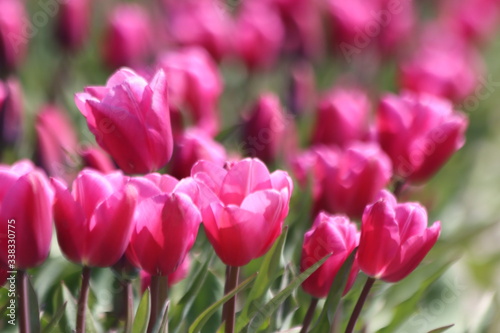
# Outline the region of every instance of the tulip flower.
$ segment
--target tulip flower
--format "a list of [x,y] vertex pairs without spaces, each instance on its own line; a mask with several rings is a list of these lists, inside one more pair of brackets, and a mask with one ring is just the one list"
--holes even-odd
[[48,175],[64,179],[66,181],[71,181],[74,177],[76,166],[78,166],[77,156],[78,144],[78,137],[68,116],[56,106],[48,105],[43,107],[36,117],[35,126],[38,141],[37,144],[37,155],[39,163],[46,171]]
[[205,186],[218,197],[217,201],[209,203],[204,207],[200,207],[203,214],[203,221],[206,233],[217,254],[226,265],[235,266],[242,266],[266,253],[280,234],[285,217],[288,213],[290,196],[293,188],[293,182],[286,172],[279,170],[270,174],[267,168],[260,160],[248,158],[227,166],[228,170],[223,167],[207,161],[201,161],[194,165],[192,171],[192,177]]
[[163,69],[167,76],[169,84],[169,93],[171,106],[175,109],[180,109],[187,108],[190,118],[190,122],[211,136],[215,136],[219,130],[219,124],[217,103],[223,88],[222,83],[222,79],[216,65],[205,50],[195,47],[183,49],[179,51],[165,53],[159,57],[158,66]]
[[54,217],[59,245],[64,255],[72,262],[91,267],[109,267],[116,263],[124,253],[128,245],[133,226],[133,218],[137,197],[137,191],[128,184],[128,179],[120,171],[105,175],[97,171],[89,169],[83,169],[73,183],[71,191],[59,180],[52,178],[52,183],[55,189]]
[[132,66],[142,64],[146,59],[150,53],[152,48],[152,29],[148,15],[144,8],[137,4],[120,4],[114,8],[108,18],[108,25],[106,29],[103,47],[103,55],[105,63],[112,68],[118,68],[122,66]]
[[199,160],[205,160],[213,162],[221,166],[223,166],[227,159],[225,147],[214,140],[203,131],[195,128],[188,129],[176,139],[173,156],[170,165],[170,174],[178,179],[190,176],[191,167]]
[[[304,241],[302,249],[301,265],[300,267],[302,272],[329,253],[333,255],[324,262],[318,269],[303,282],[302,286],[304,290],[316,298],[322,298],[327,296],[334,279],[342,266],[353,250],[358,246],[359,240],[359,236],[356,225],[350,221],[347,217],[339,215],[331,215],[321,212],[315,219],[312,227],[304,236]],[[348,282],[344,290],[344,294],[349,291],[355,279],[358,272],[357,264],[353,264],[349,277]]]
[[56,5],[59,6],[58,11],[56,35],[60,44],[65,48],[71,50],[75,50],[81,47],[87,39],[89,32],[91,8],[91,0],[67,0]]
[[116,168],[113,163],[110,157],[102,150],[98,147],[94,147],[88,146],[89,147],[84,147],[80,149],[80,157],[82,158],[84,166],[87,168],[92,168],[103,173],[110,173],[116,170]]
[[264,5],[262,2],[243,2],[242,7],[237,18],[235,30],[235,52],[244,62],[248,68],[252,69],[267,68],[273,64],[280,52],[284,37],[284,28],[278,12],[274,7]]
[[22,127],[23,115],[21,87],[18,81],[12,77],[3,82],[0,80],[0,153],[6,145],[14,145],[20,138],[22,134]]
[[348,88],[336,88],[329,92],[319,101],[317,109],[316,124],[313,131],[312,144],[336,145],[343,148],[347,146],[351,141],[364,140],[367,134],[367,127],[371,106],[368,96],[364,91],[358,89]]
[[[54,194],[46,175],[39,169],[35,167],[31,161],[23,160],[10,166],[0,165],[0,222],[0,266],[7,267],[11,270],[19,269],[24,270],[38,266],[44,262],[49,253],[52,236],[52,206]],[[8,256],[13,253],[7,250],[14,248],[15,256]]]
[[174,178],[167,175],[151,174],[144,177],[133,178],[131,184],[138,190],[139,198],[135,216],[135,223],[127,253],[130,262],[152,275],[166,276],[174,272],[183,261],[195,241],[201,219],[200,213],[190,196],[176,188],[178,181]]
[[439,237],[441,227],[439,221],[434,223],[431,227],[427,227],[428,220],[427,213],[424,207],[417,203],[397,203],[395,197],[387,191],[382,191],[379,200],[367,207],[363,215],[360,242],[357,257],[360,269],[369,276],[389,282],[396,282],[402,280],[416,268],[434,245]]
[[377,115],[377,130],[381,146],[390,157],[394,167],[394,173],[398,176],[413,182],[421,182],[426,180],[439,170],[442,166],[456,151],[462,147],[465,141],[464,135],[468,122],[467,118],[461,113],[454,111],[452,105],[449,101],[433,96],[422,94],[405,93],[400,96],[387,95],[381,100]]
[[26,14],[24,1],[20,0],[0,0],[0,13],[3,13],[0,17],[0,74],[12,71],[23,59],[27,49],[30,36],[27,34],[25,25],[29,22]]
[[145,173],[157,170],[165,165],[170,159],[173,147],[171,126],[167,98],[167,86],[165,73],[160,69],[149,83],[130,69],[122,69],[112,74],[105,87],[86,87],[85,92],[76,94],[75,101],[80,111],[86,118],[89,129],[95,135],[97,143],[112,156],[120,168],[127,173]]
[[243,143],[243,147],[252,157],[256,157],[268,163],[274,161],[278,155],[282,153],[281,149],[283,148],[287,123],[283,109],[277,96],[270,93],[262,94],[244,121],[244,126],[242,139]]
[[439,25],[429,25],[419,40],[419,47],[407,58],[400,63],[400,81],[403,88],[411,91],[436,95],[456,101],[461,101],[474,92],[479,83],[478,79],[482,74],[484,65],[477,51],[473,48],[461,37]]

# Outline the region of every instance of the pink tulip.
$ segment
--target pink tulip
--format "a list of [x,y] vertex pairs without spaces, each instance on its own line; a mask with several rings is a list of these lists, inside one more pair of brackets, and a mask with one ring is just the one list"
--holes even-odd
[[247,158],[241,161],[228,164],[225,168],[207,161],[201,161],[193,166],[192,175],[203,189],[199,191],[197,202],[203,216],[203,221],[206,233],[218,256],[226,265],[235,266],[242,266],[266,253],[281,233],[283,223],[288,213],[290,198],[293,187],[292,181],[286,172],[279,170],[270,174],[267,168],[260,160]]
[[37,156],[40,164],[46,171],[49,176],[61,178],[67,181],[71,181],[76,174],[76,170],[79,164],[78,157],[78,138],[71,121],[64,111],[55,106],[49,105],[45,105],[36,116],[35,125],[38,140],[37,145]]
[[52,217],[53,191],[45,174],[28,160],[22,160],[10,166],[0,165],[0,222],[0,266],[12,270],[19,269],[24,270],[35,267],[44,262],[49,253],[52,236]]
[[287,126],[287,119],[278,97],[271,93],[267,93],[260,96],[256,103],[251,110],[244,121],[244,126],[242,140],[243,148],[247,153],[253,157],[257,157],[267,163],[274,161],[277,157],[283,153],[282,150],[285,138],[285,134]]
[[176,138],[176,141],[172,158],[170,165],[170,174],[178,179],[190,176],[191,167],[199,160],[205,160],[210,161],[221,166],[223,166],[227,159],[226,151],[224,146],[214,140],[204,132],[196,128],[192,128],[186,130],[180,137]]
[[14,145],[20,138],[22,134],[23,111],[21,87],[18,81],[12,77],[3,82],[0,80],[0,152],[4,145]]
[[120,168],[127,173],[145,173],[157,170],[165,165],[171,157],[173,148],[172,135],[167,97],[167,85],[165,73],[160,69],[149,83],[130,69],[121,69],[112,75],[105,86],[86,87],[85,92],[76,94],[75,101],[80,111],[86,118],[89,129],[95,135],[97,143],[112,156]]
[[367,136],[367,127],[371,106],[370,100],[364,91],[357,89],[353,89],[335,88],[324,96],[318,103],[317,111],[316,124],[313,131],[312,144],[336,145],[343,148],[347,146],[351,141],[362,140]]
[[3,13],[0,17],[0,73],[12,71],[23,59],[26,53],[30,36],[31,30],[29,29],[30,23],[27,17],[25,9],[24,1],[20,0],[0,0],[0,13]]
[[57,4],[59,12],[58,13],[56,35],[60,44],[64,47],[70,50],[77,50],[82,46],[88,37],[91,17],[91,0],[67,0],[58,4]]
[[235,30],[235,52],[244,62],[248,68],[252,69],[267,68],[272,66],[280,52],[284,37],[284,28],[278,12],[274,7],[264,5],[262,2],[243,2],[237,20]]
[[167,14],[167,19],[168,30],[174,43],[183,46],[197,46],[202,47],[211,55],[214,60],[219,61],[229,52],[232,24],[230,16],[224,7],[225,3],[220,0],[188,0],[183,2],[178,1],[170,3],[165,10]]
[[483,71],[483,62],[476,50],[467,43],[464,39],[443,27],[438,25],[430,25],[418,42],[418,48],[405,60],[400,65],[400,79],[402,88],[413,91],[427,93],[450,99],[454,101],[461,101],[474,92],[479,82],[478,79]]
[[152,38],[153,32],[148,14],[139,4],[120,4],[115,7],[108,18],[108,25],[103,46],[103,54],[105,63],[112,68],[118,68],[122,66],[130,66],[139,65],[146,61],[152,49]]
[[[186,278],[189,272],[191,260],[188,254],[180,265],[173,273],[169,274],[167,279],[168,287],[170,287]],[[151,275],[144,270],[140,272],[141,286],[141,293],[144,293],[151,283]]]
[[[353,250],[358,246],[359,240],[359,234],[355,223],[350,222],[348,218],[340,215],[331,215],[321,212],[316,218],[311,229],[305,233],[303,242],[300,270],[304,271],[328,254],[332,252],[332,256],[324,263],[311,275],[302,284],[303,289],[314,297],[319,298],[327,297],[334,279],[342,266]],[[344,294],[348,292],[352,286],[359,270],[356,263],[353,263],[346,286],[345,285]]]
[[146,176],[134,178],[131,182],[139,193],[139,201],[135,215],[135,225],[127,252],[127,256],[131,263],[152,275],[168,275],[173,273],[181,264],[194,243],[201,220],[200,212],[189,195],[178,188],[180,183],[174,178],[167,175],[151,174]]
[[381,100],[377,115],[377,129],[381,146],[392,160],[395,174],[413,182],[421,182],[426,180],[439,170],[442,166],[456,151],[462,147],[465,141],[464,135],[468,122],[467,118],[462,114],[453,110],[453,106],[449,101],[428,95],[422,94],[405,93],[400,96],[387,95]]
[[131,186],[127,184],[129,180],[120,171],[106,175],[90,169],[85,169],[79,173],[73,184],[71,191],[59,180],[52,178],[51,180],[56,192],[54,207],[54,217],[59,245],[64,255],[72,262],[86,266],[95,267],[109,267],[116,263],[123,255],[128,245],[133,226],[133,218],[137,197],[137,191]]
[[190,121],[197,127],[214,136],[218,133],[219,129],[218,109],[217,104],[223,88],[221,75],[219,73],[215,63],[203,49],[195,48],[189,48],[178,51],[161,54],[158,64],[165,72],[168,78],[169,86],[170,101],[171,105],[178,109],[188,108]]
[[88,146],[89,147],[84,147],[80,149],[80,157],[82,158],[84,166],[88,168],[92,168],[103,173],[110,173],[117,170],[108,154],[106,154],[103,150],[98,147],[94,147]]
[[440,222],[435,222],[431,227],[427,228],[428,219],[426,209],[418,203],[405,203],[397,204],[396,200],[393,195],[386,191],[383,191],[378,201],[367,207],[363,215],[361,234],[357,259],[361,270],[369,276],[389,282],[397,282],[404,278],[414,270],[420,263],[437,241],[441,229]]

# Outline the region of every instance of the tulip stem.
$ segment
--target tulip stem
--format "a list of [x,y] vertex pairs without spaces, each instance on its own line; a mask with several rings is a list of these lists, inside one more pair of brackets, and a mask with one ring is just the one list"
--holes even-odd
[[90,271],[91,273],[90,267],[84,266],[82,270],[82,283],[78,303],[77,312],[76,333],[85,333],[85,326],[86,312],[88,297],[89,289],[90,275]]
[[21,311],[20,320],[20,333],[31,333],[30,323],[29,310],[29,305],[28,274],[22,270],[17,271],[17,275],[19,287],[18,288],[18,293],[20,300],[20,307]]
[[[225,333],[234,333],[235,319],[235,313],[236,295],[235,295],[225,303],[223,309],[223,319],[225,322]],[[236,288],[238,282],[239,272],[239,267],[233,266],[227,266],[226,272],[225,295],[231,291]]]
[[307,333],[309,327],[311,323],[314,316],[315,310],[317,306],[318,302],[318,298],[313,297],[311,300],[310,304],[304,319],[303,322],[302,328],[300,332],[301,333]]
[[127,279],[127,280],[124,281],[125,287],[126,306],[126,318],[124,332],[126,333],[130,333],[132,332],[133,320],[133,287],[131,281]]
[[357,320],[361,312],[363,306],[372,287],[375,281],[375,278],[369,277],[368,278],[365,284],[357,302],[349,320],[345,333],[352,333],[354,329]]
[[158,320],[163,320],[159,317],[164,306],[168,299],[168,276],[153,275],[151,278],[150,292],[151,300],[151,310],[147,333],[151,333],[152,332]]

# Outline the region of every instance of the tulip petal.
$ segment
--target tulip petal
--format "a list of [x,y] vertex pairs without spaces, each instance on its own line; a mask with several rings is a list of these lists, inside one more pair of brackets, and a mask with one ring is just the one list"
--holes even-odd
[[165,193],[167,192],[169,193],[173,191],[175,187],[179,182],[177,179],[169,175],[163,174],[163,175],[156,173],[152,173],[145,176],[145,177],[157,185],[160,190]]
[[426,209],[419,204],[413,203],[404,203],[406,204],[401,204],[396,207],[396,219],[399,226],[400,240],[401,244],[405,243],[407,239],[415,235],[422,235],[427,227],[427,221],[428,221]]
[[98,204],[111,195],[114,191],[113,187],[103,174],[90,169],[86,169],[81,172],[74,182],[72,192],[74,198],[76,202],[79,202],[82,208],[86,219],[90,220]]

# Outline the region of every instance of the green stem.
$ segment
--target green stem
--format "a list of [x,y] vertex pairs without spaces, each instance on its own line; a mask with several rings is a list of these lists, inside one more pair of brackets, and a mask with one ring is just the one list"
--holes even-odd
[[82,282],[78,304],[77,308],[77,312],[76,333],[85,333],[85,327],[86,311],[88,299],[89,288],[90,276],[90,271],[91,273],[90,267],[84,266],[82,270]]
[[[234,333],[235,319],[235,315],[236,295],[235,295],[224,304],[223,311],[224,318],[223,319],[225,322],[225,333]],[[225,294],[235,289],[237,285],[238,281],[239,273],[239,267],[232,266],[228,266],[226,273]]]
[[19,270],[17,273],[18,282],[19,286],[18,289],[18,293],[20,301],[20,307],[21,311],[20,316],[20,333],[29,333],[31,332],[29,312],[29,304],[28,275],[25,271]]
[[345,333],[352,333],[354,329],[357,320],[361,312],[362,308],[373,285],[375,281],[375,278],[369,277],[368,278],[365,284],[357,302],[349,320]]
[[125,287],[125,293],[127,306],[126,307],[126,318],[124,332],[126,333],[130,333],[132,332],[133,320],[133,288],[132,284],[130,280],[126,280],[124,281]]
[[152,332],[158,320],[161,320],[160,316],[163,306],[167,302],[168,298],[168,277],[166,276],[153,275],[151,278],[151,283],[150,287],[151,295],[151,310],[147,332],[150,333]]
[[300,332],[301,333],[307,333],[309,327],[311,323],[314,316],[314,313],[318,303],[318,298],[313,297],[311,300],[310,304],[303,322],[302,328]]

